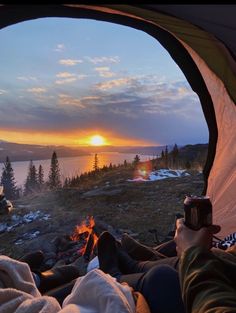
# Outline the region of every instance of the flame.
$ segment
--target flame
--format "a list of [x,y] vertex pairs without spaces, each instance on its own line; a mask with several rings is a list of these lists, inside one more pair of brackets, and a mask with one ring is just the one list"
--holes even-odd
[[80,240],[82,235],[84,240],[85,238],[86,243],[83,248],[81,248],[78,252],[78,254],[84,255],[90,236],[91,234],[93,237],[93,245],[92,249],[94,249],[94,247],[96,244],[98,239],[97,235],[93,232],[93,228],[95,225],[95,221],[93,217],[94,216],[89,216],[79,225],[76,226],[73,233],[70,237],[71,240],[76,241]]

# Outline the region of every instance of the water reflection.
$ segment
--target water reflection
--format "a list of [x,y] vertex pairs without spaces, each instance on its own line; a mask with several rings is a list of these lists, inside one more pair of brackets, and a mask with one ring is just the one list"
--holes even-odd
[[[93,170],[94,158],[94,154],[90,155],[75,157],[58,158],[61,172],[61,177],[64,182],[65,177],[70,177],[82,174],[81,173]],[[110,163],[118,165],[119,164],[123,164],[125,159],[127,162],[131,162],[134,160],[135,154],[131,154],[117,153],[113,152],[109,153],[104,153],[98,154],[98,165],[101,169],[105,165],[109,166]],[[18,186],[23,186],[25,182],[28,171],[29,165],[29,161],[20,161],[18,162],[12,162],[12,166],[14,171],[14,175]],[[51,160],[50,159],[46,160],[37,160],[33,162],[36,167],[37,172],[40,164],[42,165],[44,172],[44,180],[47,180],[50,167]],[[140,160],[145,161],[153,158],[153,156],[147,155],[140,155]]]

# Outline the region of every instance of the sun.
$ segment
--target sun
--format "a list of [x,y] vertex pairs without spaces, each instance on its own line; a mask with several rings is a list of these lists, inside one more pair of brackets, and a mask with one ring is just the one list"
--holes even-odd
[[90,144],[94,146],[101,146],[105,144],[105,140],[104,137],[103,137],[99,135],[95,135],[91,137],[90,140]]

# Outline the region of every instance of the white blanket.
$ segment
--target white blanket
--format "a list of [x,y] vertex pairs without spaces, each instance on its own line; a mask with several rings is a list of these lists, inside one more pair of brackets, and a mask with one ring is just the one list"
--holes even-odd
[[120,284],[114,278],[98,269],[94,269],[82,277],[78,278],[74,287],[71,293],[64,301],[62,309],[57,300],[52,297],[42,296],[34,283],[33,277],[29,267],[27,264],[10,258],[6,256],[0,256],[0,313],[88,313],[135,313],[135,305],[131,288],[127,285]]

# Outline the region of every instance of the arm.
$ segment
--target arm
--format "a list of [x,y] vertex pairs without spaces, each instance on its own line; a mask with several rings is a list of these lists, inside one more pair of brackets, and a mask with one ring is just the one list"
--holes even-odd
[[[185,226],[183,220],[178,220],[175,236],[175,239],[177,247],[177,252],[180,258],[179,270],[180,272],[180,281],[183,299],[186,307],[186,311],[190,313],[216,313],[236,312],[236,299],[235,282],[232,282],[232,278],[229,274],[229,269],[226,262],[215,256],[211,251],[210,252],[213,233],[219,232],[219,226],[214,225],[207,228],[203,228],[198,231],[193,231]],[[230,265],[232,276],[236,269],[236,263]]]
[[[236,292],[235,287],[233,287],[230,275],[226,275],[227,271],[227,267],[225,263],[214,255],[213,253],[201,247],[195,247],[190,248],[183,253],[180,260],[180,278],[183,300],[186,306],[186,311],[193,313],[216,313],[236,312]],[[236,271],[236,264],[233,270]]]

